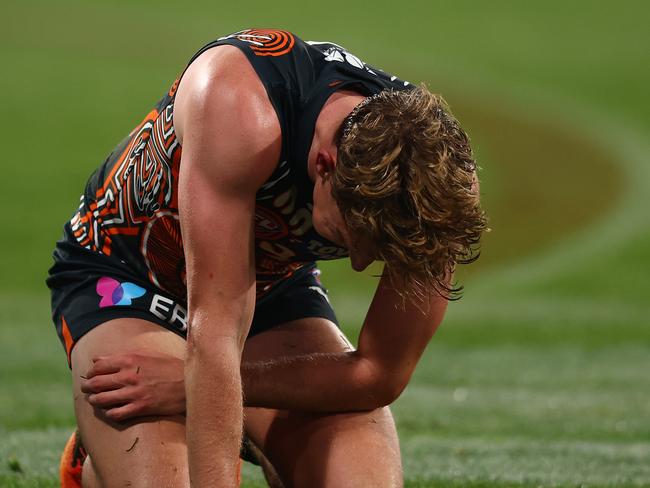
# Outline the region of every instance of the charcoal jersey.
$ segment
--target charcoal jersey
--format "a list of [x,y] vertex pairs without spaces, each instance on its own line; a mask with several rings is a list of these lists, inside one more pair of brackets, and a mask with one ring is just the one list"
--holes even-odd
[[[365,63],[338,45],[326,42],[305,42],[287,31],[264,29],[249,29],[223,37],[206,45],[191,59],[190,63],[208,49],[222,45],[236,46],[244,53],[262,82],[279,119],[282,133],[282,150],[275,170],[256,195],[255,222],[255,250],[258,299],[273,288],[274,284],[315,260],[340,258],[347,255],[347,250],[320,236],[312,226],[312,200],[313,184],[307,175],[307,159],[313,137],[315,122],[326,100],[337,90],[344,88],[369,96],[386,89],[406,90],[412,85]],[[180,77],[168,92],[136,128],[120,143],[88,181],[78,209],[65,229],[78,245],[114,259],[137,275],[182,300],[186,297],[185,266],[178,211],[178,180],[182,149],[176,137],[173,121],[174,100]]]

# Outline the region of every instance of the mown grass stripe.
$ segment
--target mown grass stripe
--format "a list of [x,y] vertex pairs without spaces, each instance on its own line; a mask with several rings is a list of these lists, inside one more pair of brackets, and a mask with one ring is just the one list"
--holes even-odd
[[646,462],[650,457],[650,442],[623,445],[616,443],[598,442],[541,442],[526,438],[511,438],[506,439],[473,437],[449,439],[437,439],[426,436],[416,436],[403,443],[403,453],[405,461],[405,471],[427,479],[454,480],[462,479],[472,482],[484,480],[521,484],[536,484],[540,486],[647,486],[650,482],[650,465]]
[[[402,440],[402,447],[407,486],[484,486],[530,485],[543,486],[647,486],[650,482],[650,465],[646,462],[650,457],[650,442],[635,442],[624,444],[609,442],[545,441],[513,436],[507,438],[474,436],[437,438],[429,436],[415,435]],[[69,429],[50,429],[38,432],[30,431],[2,432],[4,441],[0,446],[0,486],[56,486],[56,468],[61,450],[69,433]],[[263,486],[261,474],[257,468],[247,465],[244,472],[245,487]],[[7,460],[11,457],[18,459],[24,474],[13,473],[8,467]]]

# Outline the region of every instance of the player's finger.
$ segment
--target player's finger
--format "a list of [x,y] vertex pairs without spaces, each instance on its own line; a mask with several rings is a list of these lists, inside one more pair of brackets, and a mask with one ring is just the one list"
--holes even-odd
[[127,361],[120,355],[116,355],[114,356],[108,356],[95,358],[93,359],[94,363],[88,371],[85,377],[88,379],[98,375],[115,373],[128,366]]
[[82,379],[80,386],[81,391],[88,394],[97,393],[105,391],[109,391],[119,389],[128,384],[121,380],[119,374],[109,374],[107,375],[101,375],[90,377],[87,379]]
[[111,420],[119,422],[127,420],[136,417],[141,416],[145,414],[141,406],[136,403],[129,403],[124,405],[117,407],[109,409],[104,412],[105,416]]
[[107,408],[125,404],[133,400],[134,396],[131,388],[121,388],[117,390],[107,391],[96,393],[88,394],[86,398],[89,403],[94,406],[100,408]]

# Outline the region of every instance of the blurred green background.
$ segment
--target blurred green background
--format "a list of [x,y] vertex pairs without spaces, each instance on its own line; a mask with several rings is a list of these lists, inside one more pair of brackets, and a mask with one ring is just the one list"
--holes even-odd
[[[648,215],[650,208],[650,37],[647,27],[650,5],[645,1],[599,2],[431,1],[354,3],[337,1],[317,4],[303,2],[220,4],[216,2],[105,2],[12,0],[3,4],[3,27],[0,31],[2,168],[0,198],[6,211],[1,243],[0,300],[0,486],[56,486],[57,457],[74,422],[65,357],[49,319],[49,299],[44,283],[54,241],[75,208],[87,176],[168,88],[193,52],[210,39],[247,27],[280,27],[309,40],[331,40],[343,45],[369,63],[442,93],[471,135],[481,167],[482,191],[493,231],[486,237],[481,260],[458,274],[466,287],[465,298],[454,304],[418,368],[411,385],[394,406],[401,438],[407,486],[650,486],[650,226]],[[375,277],[353,273],[345,262],[324,264],[324,279],[346,332],[354,338],[371,298]],[[246,468],[246,486],[260,486],[260,472]]]

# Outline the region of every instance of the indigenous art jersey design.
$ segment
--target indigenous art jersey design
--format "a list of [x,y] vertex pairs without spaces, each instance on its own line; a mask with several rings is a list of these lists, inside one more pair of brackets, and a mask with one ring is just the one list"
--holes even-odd
[[[411,85],[366,64],[340,46],[326,42],[304,42],[291,33],[279,30],[249,29],[223,37],[206,45],[191,59],[190,63],[208,49],[222,45],[232,45],[244,52],[265,87],[279,119],[282,132],[281,157],[273,174],[257,193],[255,217],[255,243],[258,298],[271,289],[274,283],[314,260],[342,258],[348,251],[320,236],[312,226],[312,200],[313,184],[307,175],[307,159],[317,118],[326,100],[337,90],[347,88],[369,96],[386,89],[409,89]],[[165,96],[134,130],[120,143],[88,181],[77,212],[70,221],[70,228],[79,245],[108,256],[114,256],[138,275],[183,300],[186,296],[185,265],[178,213],[178,179],[182,149],[176,137],[173,122],[173,104],[180,77]]]

